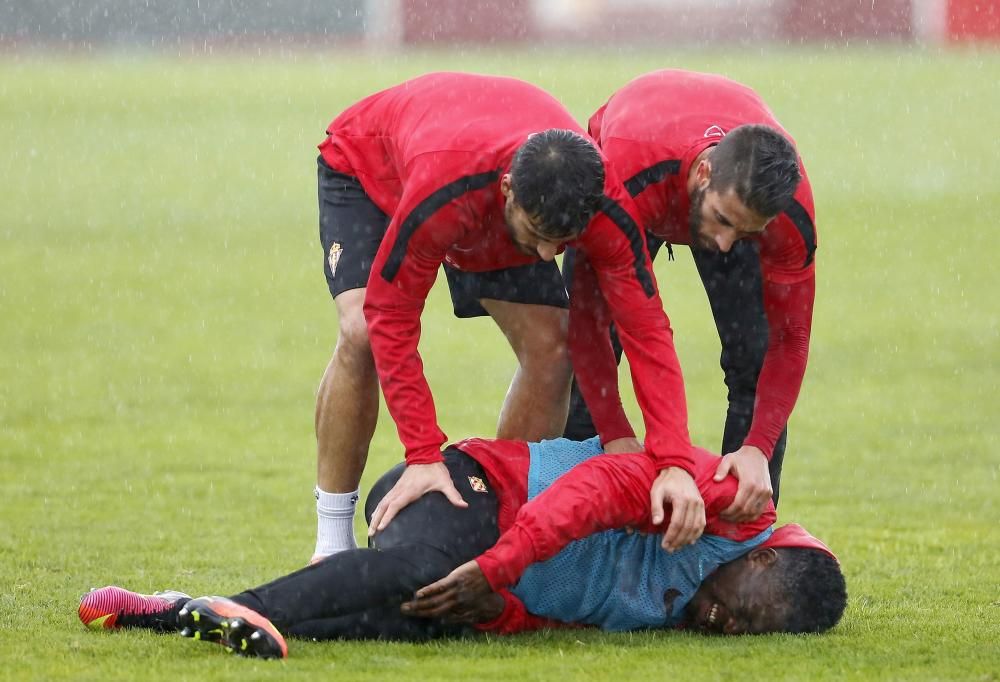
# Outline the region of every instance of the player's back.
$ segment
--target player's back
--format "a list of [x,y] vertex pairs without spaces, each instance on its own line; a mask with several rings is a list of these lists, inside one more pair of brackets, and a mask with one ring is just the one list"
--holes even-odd
[[423,154],[455,152],[472,154],[486,164],[507,163],[529,134],[551,128],[567,128],[579,131],[580,127],[565,108],[553,97],[536,86],[513,78],[461,73],[442,72],[425,75],[371,95],[347,109],[329,125],[328,134],[339,158],[330,165],[347,172],[403,178],[408,165]]
[[[747,86],[719,75],[680,70],[659,70],[636,78],[618,90],[598,112],[592,122],[597,129],[591,131],[601,140],[619,138],[683,149],[699,139],[717,137],[734,127],[746,124],[765,124],[780,130],[791,139],[759,95]],[[719,131],[713,131],[711,126],[718,126]]]

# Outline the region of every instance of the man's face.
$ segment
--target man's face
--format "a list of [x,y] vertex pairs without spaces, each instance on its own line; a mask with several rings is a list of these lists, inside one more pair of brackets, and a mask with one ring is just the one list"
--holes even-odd
[[575,236],[568,237],[561,239],[554,239],[540,234],[536,219],[531,216],[518,204],[511,188],[510,175],[508,174],[501,179],[501,190],[506,199],[504,210],[504,215],[509,235],[518,250],[527,255],[539,258],[545,261],[552,261],[558,253],[561,245],[572,240]]
[[704,250],[728,252],[736,241],[762,233],[771,218],[762,216],[746,206],[739,198],[734,187],[721,193],[712,188],[706,181],[704,186],[699,185],[692,191],[689,218],[692,247]]
[[688,627],[707,634],[758,634],[782,631],[786,620],[787,606],[784,599],[772,585],[773,572],[769,569],[777,560],[774,550],[767,548],[757,548],[745,556],[722,566],[702,584],[686,608]]

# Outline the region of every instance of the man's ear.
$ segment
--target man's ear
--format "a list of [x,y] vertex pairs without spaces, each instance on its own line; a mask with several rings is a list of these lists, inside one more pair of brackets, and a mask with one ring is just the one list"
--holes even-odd
[[752,566],[763,569],[769,569],[778,562],[779,556],[776,550],[771,547],[757,547],[748,554],[747,558]]
[[695,176],[699,190],[706,190],[711,182],[712,167],[709,158],[703,158],[699,162],[695,172]]
[[509,200],[512,195],[512,190],[511,175],[508,173],[502,176],[500,181],[500,185],[501,191],[505,198]]

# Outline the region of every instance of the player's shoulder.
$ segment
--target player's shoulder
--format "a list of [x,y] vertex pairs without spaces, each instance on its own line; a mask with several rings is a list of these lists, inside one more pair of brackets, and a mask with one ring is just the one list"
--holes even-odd
[[790,219],[785,215],[775,220],[758,240],[760,257],[763,274],[766,279],[781,283],[790,284],[808,279],[814,275],[815,253],[817,249],[816,235],[809,222],[801,220],[797,222]]
[[812,195],[808,184],[808,180],[804,178],[793,199],[783,212],[772,220],[758,240],[762,263],[773,270],[777,269],[790,274],[802,271],[812,265],[818,245],[818,239]]

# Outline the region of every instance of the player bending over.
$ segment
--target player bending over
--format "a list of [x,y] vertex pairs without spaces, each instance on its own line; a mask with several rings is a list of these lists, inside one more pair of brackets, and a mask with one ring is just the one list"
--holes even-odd
[[[243,655],[286,657],[285,635],[317,639],[418,639],[455,635],[475,630],[509,633],[569,625],[593,625],[611,631],[683,627],[715,633],[822,632],[838,623],[846,603],[846,587],[838,561],[825,545],[794,524],[772,529],[775,513],[772,505],[754,522],[727,522],[719,515],[732,501],[739,485],[733,477],[713,481],[719,457],[695,448],[696,482],[706,504],[707,526],[696,543],[669,554],[660,545],[664,525],[651,522],[648,490],[658,473],[654,462],[644,454],[602,455],[597,438],[581,443],[563,440],[537,442],[467,439],[445,450],[445,463],[453,482],[470,502],[468,508],[457,509],[441,494],[427,495],[401,511],[395,522],[374,537],[371,548],[343,552],[262,586],[228,597],[191,598],[176,592],[145,596],[111,586],[86,594],[78,610],[82,622],[94,628],[145,627],[218,642]],[[379,479],[367,501],[368,516],[402,473],[402,464]]]
[[[811,185],[794,143],[761,97],[747,86],[716,75],[677,70],[660,70],[640,76],[619,89],[589,120],[589,131],[633,198],[652,259],[665,243],[672,261],[672,245],[688,245],[709,300],[722,345],[720,361],[728,391],[728,406],[722,442],[720,473],[734,473],[742,487],[726,516],[746,520],[757,516],[771,497],[777,505],[788,423],[799,394],[807,364],[816,282],[817,231]],[[591,288],[570,283],[580,295],[570,306],[588,315],[571,315],[570,349],[574,365],[588,368],[577,377],[565,436],[579,441],[604,432],[628,435],[627,421],[614,388],[617,384],[616,354],[621,355],[613,330],[609,342],[607,321],[595,337],[599,308],[587,296]],[[564,263],[574,280],[588,268],[568,251]]]

